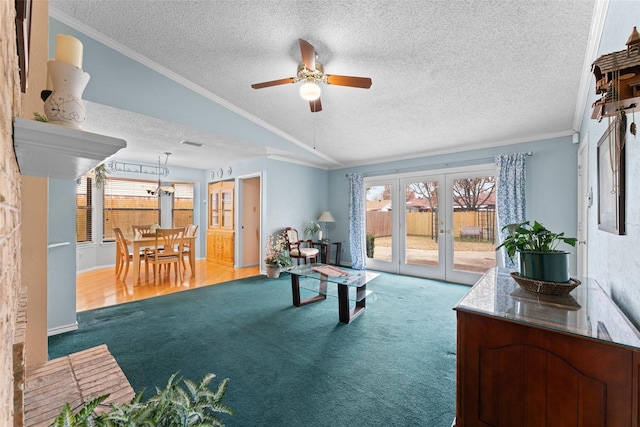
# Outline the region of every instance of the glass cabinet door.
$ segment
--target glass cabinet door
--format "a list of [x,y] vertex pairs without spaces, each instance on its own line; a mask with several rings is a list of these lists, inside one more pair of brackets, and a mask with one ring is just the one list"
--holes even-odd
[[233,229],[233,190],[222,190],[222,206],[221,219],[222,223],[220,227],[228,229]]
[[220,223],[219,212],[219,191],[214,191],[210,193],[210,222],[209,227],[219,227]]

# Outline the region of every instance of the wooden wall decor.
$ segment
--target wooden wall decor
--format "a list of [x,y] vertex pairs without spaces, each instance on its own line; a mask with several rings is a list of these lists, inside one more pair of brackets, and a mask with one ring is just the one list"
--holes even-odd
[[640,106],[640,34],[635,26],[626,43],[626,49],[614,52],[600,56],[592,65],[592,69],[596,82],[596,93],[603,96],[593,104],[594,110],[591,118],[600,121],[604,116],[611,117],[622,111],[631,112]]

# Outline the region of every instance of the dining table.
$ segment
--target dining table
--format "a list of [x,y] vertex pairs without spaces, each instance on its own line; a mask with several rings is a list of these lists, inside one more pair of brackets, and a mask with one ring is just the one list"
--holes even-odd
[[[137,236],[132,239],[127,239],[126,241],[127,245],[133,248],[132,255],[134,285],[139,282],[141,250],[145,248],[156,248],[156,239],[155,235],[147,235]],[[194,246],[196,236],[184,236],[181,238],[183,243],[190,243],[190,250],[188,251],[189,263],[193,274],[195,275],[195,253]],[[116,244],[116,251],[120,251],[119,250]]]

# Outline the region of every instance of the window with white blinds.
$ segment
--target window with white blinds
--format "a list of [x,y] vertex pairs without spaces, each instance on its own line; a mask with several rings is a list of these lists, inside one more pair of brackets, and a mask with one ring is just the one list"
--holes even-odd
[[172,215],[172,226],[176,228],[179,227],[184,227],[193,224],[194,200],[194,187],[193,183],[173,183],[175,190],[173,194]]
[[92,208],[92,203],[93,189],[92,184],[93,180],[88,177],[84,176],[77,180],[76,193],[76,239],[77,243],[85,243],[92,242],[92,217],[93,213]]
[[132,225],[143,225],[160,224],[160,205],[158,196],[147,193],[145,186],[156,185],[156,181],[133,180],[114,178],[109,178],[104,181],[103,228],[103,241],[111,241],[116,240],[112,229],[116,227],[121,229],[125,236],[132,236]]

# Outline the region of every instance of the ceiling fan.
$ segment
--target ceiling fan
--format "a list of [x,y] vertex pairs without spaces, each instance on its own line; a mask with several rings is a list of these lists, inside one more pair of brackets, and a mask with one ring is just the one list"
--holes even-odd
[[302,61],[299,65],[296,77],[291,77],[277,80],[254,84],[251,85],[252,88],[257,89],[291,83],[296,83],[302,81],[306,82],[300,88],[300,94],[302,98],[309,101],[311,112],[318,112],[322,110],[320,98],[321,90],[317,83],[321,82],[327,84],[360,88],[367,89],[371,87],[372,82],[370,78],[347,76],[325,74],[323,65],[316,61],[316,53],[314,47],[305,40],[299,39]]

